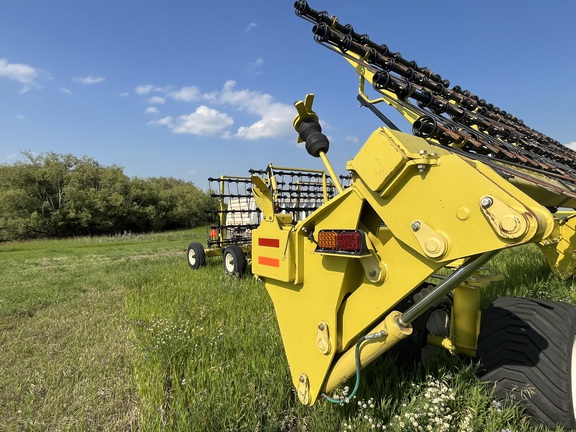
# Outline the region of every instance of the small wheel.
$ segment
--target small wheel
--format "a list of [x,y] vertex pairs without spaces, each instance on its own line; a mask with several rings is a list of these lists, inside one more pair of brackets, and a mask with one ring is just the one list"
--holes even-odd
[[193,269],[197,269],[204,265],[205,265],[205,254],[204,247],[199,243],[190,243],[187,250],[187,255],[188,265]]
[[481,358],[479,372],[481,379],[492,384],[496,397],[500,399],[507,397],[518,401],[526,414],[531,417],[534,424],[541,423],[553,428],[560,425],[570,430],[576,428],[576,375],[576,307],[556,301],[506,297],[495,300],[482,315],[481,326],[478,342],[478,357]]
[[241,276],[246,272],[247,263],[245,255],[242,249],[237,245],[230,245],[224,250],[223,255],[223,266],[226,274],[233,276]]

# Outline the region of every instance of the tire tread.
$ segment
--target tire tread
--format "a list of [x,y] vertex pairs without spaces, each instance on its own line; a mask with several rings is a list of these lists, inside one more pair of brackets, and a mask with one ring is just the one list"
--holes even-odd
[[501,398],[510,397],[520,402],[527,414],[539,421],[550,426],[562,425],[569,428],[576,427],[572,402],[571,379],[572,350],[576,331],[576,307],[568,304],[553,301],[522,298],[506,297],[496,300],[482,315],[482,322],[478,345],[478,354],[481,358],[479,373],[482,380],[493,383],[496,397]]

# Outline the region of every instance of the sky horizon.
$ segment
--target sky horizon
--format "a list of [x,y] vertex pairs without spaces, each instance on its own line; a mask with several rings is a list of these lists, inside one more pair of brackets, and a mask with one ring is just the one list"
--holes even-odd
[[[332,144],[328,155],[338,173],[344,173],[345,162],[352,158],[380,121],[366,109],[359,109],[356,99],[358,79],[346,60],[313,42],[311,24],[295,16],[292,1],[203,2],[196,4],[182,0],[139,2],[135,0],[82,2],[72,0],[30,1],[0,0],[0,95],[0,164],[9,164],[21,159],[21,152],[71,154],[91,157],[104,166],[119,165],[129,177],[174,177],[192,182],[204,190],[208,187],[207,178],[225,175],[248,175],[248,169],[263,169],[270,162],[282,166],[322,168],[321,160],[310,157],[297,141],[292,122],[296,112],[292,104],[310,92],[316,95],[314,107]],[[553,5],[539,0],[527,3],[486,1],[481,4],[451,0],[406,4],[368,0],[360,3],[311,0],[310,7],[335,15],[344,23],[416,61],[525,121],[527,125],[576,150],[576,89],[571,80],[576,63],[576,52],[571,47],[576,40],[576,30],[571,22],[576,14],[576,2],[562,1]],[[395,121],[394,109],[382,109]],[[407,123],[398,124],[409,132]]]

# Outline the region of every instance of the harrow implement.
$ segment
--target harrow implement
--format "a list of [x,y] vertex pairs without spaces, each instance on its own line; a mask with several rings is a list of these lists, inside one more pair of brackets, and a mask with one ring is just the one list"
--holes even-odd
[[345,186],[350,181],[350,176],[343,175],[339,177],[339,182],[336,187],[323,170],[282,167],[270,163],[265,170],[249,169],[250,177],[225,175],[209,178],[209,192],[211,197],[217,201],[217,207],[209,211],[214,221],[209,228],[208,236],[205,247],[200,243],[194,242],[189,244],[187,250],[187,261],[191,269],[197,269],[205,265],[208,258],[221,257],[225,274],[233,276],[243,276],[251,262],[251,250],[252,230],[258,227],[261,220],[261,211],[256,205],[253,194],[251,177],[255,176],[261,179],[273,192],[274,213],[282,217],[288,217],[295,222],[305,218],[334,196],[341,180]]
[[[252,233],[252,272],[263,281],[273,302],[295,388],[302,404],[312,405],[321,397],[334,402],[331,392],[380,355],[393,348],[400,354],[410,346],[427,344],[480,359],[482,379],[495,383],[496,395],[522,398],[527,413],[541,423],[576,428],[576,350],[576,307],[558,302],[519,298],[498,299],[486,311],[480,311],[480,289],[496,278],[481,270],[501,250],[529,243],[538,244],[556,275],[566,279],[574,275],[576,238],[576,153],[551,138],[525,125],[523,121],[447,80],[345,25],[332,15],[312,9],[305,0],[295,2],[296,15],[311,22],[315,41],[342,56],[359,76],[358,99],[387,125],[375,131],[346,167],[353,177],[349,188],[338,187],[339,182],[328,159],[329,143],[321,128],[311,94],[295,104],[297,114],[293,125],[309,154],[321,159],[338,193],[301,221],[275,211],[273,188],[257,175],[252,176],[254,198],[262,214],[261,223]],[[411,126],[411,134],[402,132],[378,107],[382,102],[398,110]],[[369,98],[368,85],[378,96]],[[450,325],[437,326],[439,317]]]

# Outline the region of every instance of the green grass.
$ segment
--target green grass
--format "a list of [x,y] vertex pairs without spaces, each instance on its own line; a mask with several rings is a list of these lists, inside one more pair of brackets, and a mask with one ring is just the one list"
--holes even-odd
[[[425,430],[449,430],[524,431],[533,430],[512,405],[496,405],[488,392],[474,377],[474,361],[442,355],[424,367],[407,370],[385,357],[364,370],[357,398],[340,407],[321,401],[313,407],[302,407],[294,393],[273,308],[262,284],[249,277],[237,279],[224,276],[219,259],[209,260],[207,267],[192,272],[186,263],[184,250],[190,241],[204,241],[206,229],[142,236],[125,236],[0,244],[0,342],[2,349],[0,356],[0,431],[38,430],[241,431],[306,431],[373,430],[384,425],[390,430],[417,430],[414,421]],[[507,275],[506,281],[495,283],[483,291],[482,304],[504,295],[526,295],[574,302],[572,284],[554,279],[536,248],[531,246],[501,252],[492,262],[493,271]]]
[[0,244],[0,344],[0,431],[39,430],[134,430],[138,429],[140,400],[133,375],[137,348],[127,318],[126,297],[131,286],[161,272],[171,263],[182,260],[188,239],[204,237],[203,230],[143,236],[130,235],[106,238],[86,238],[6,243]]

